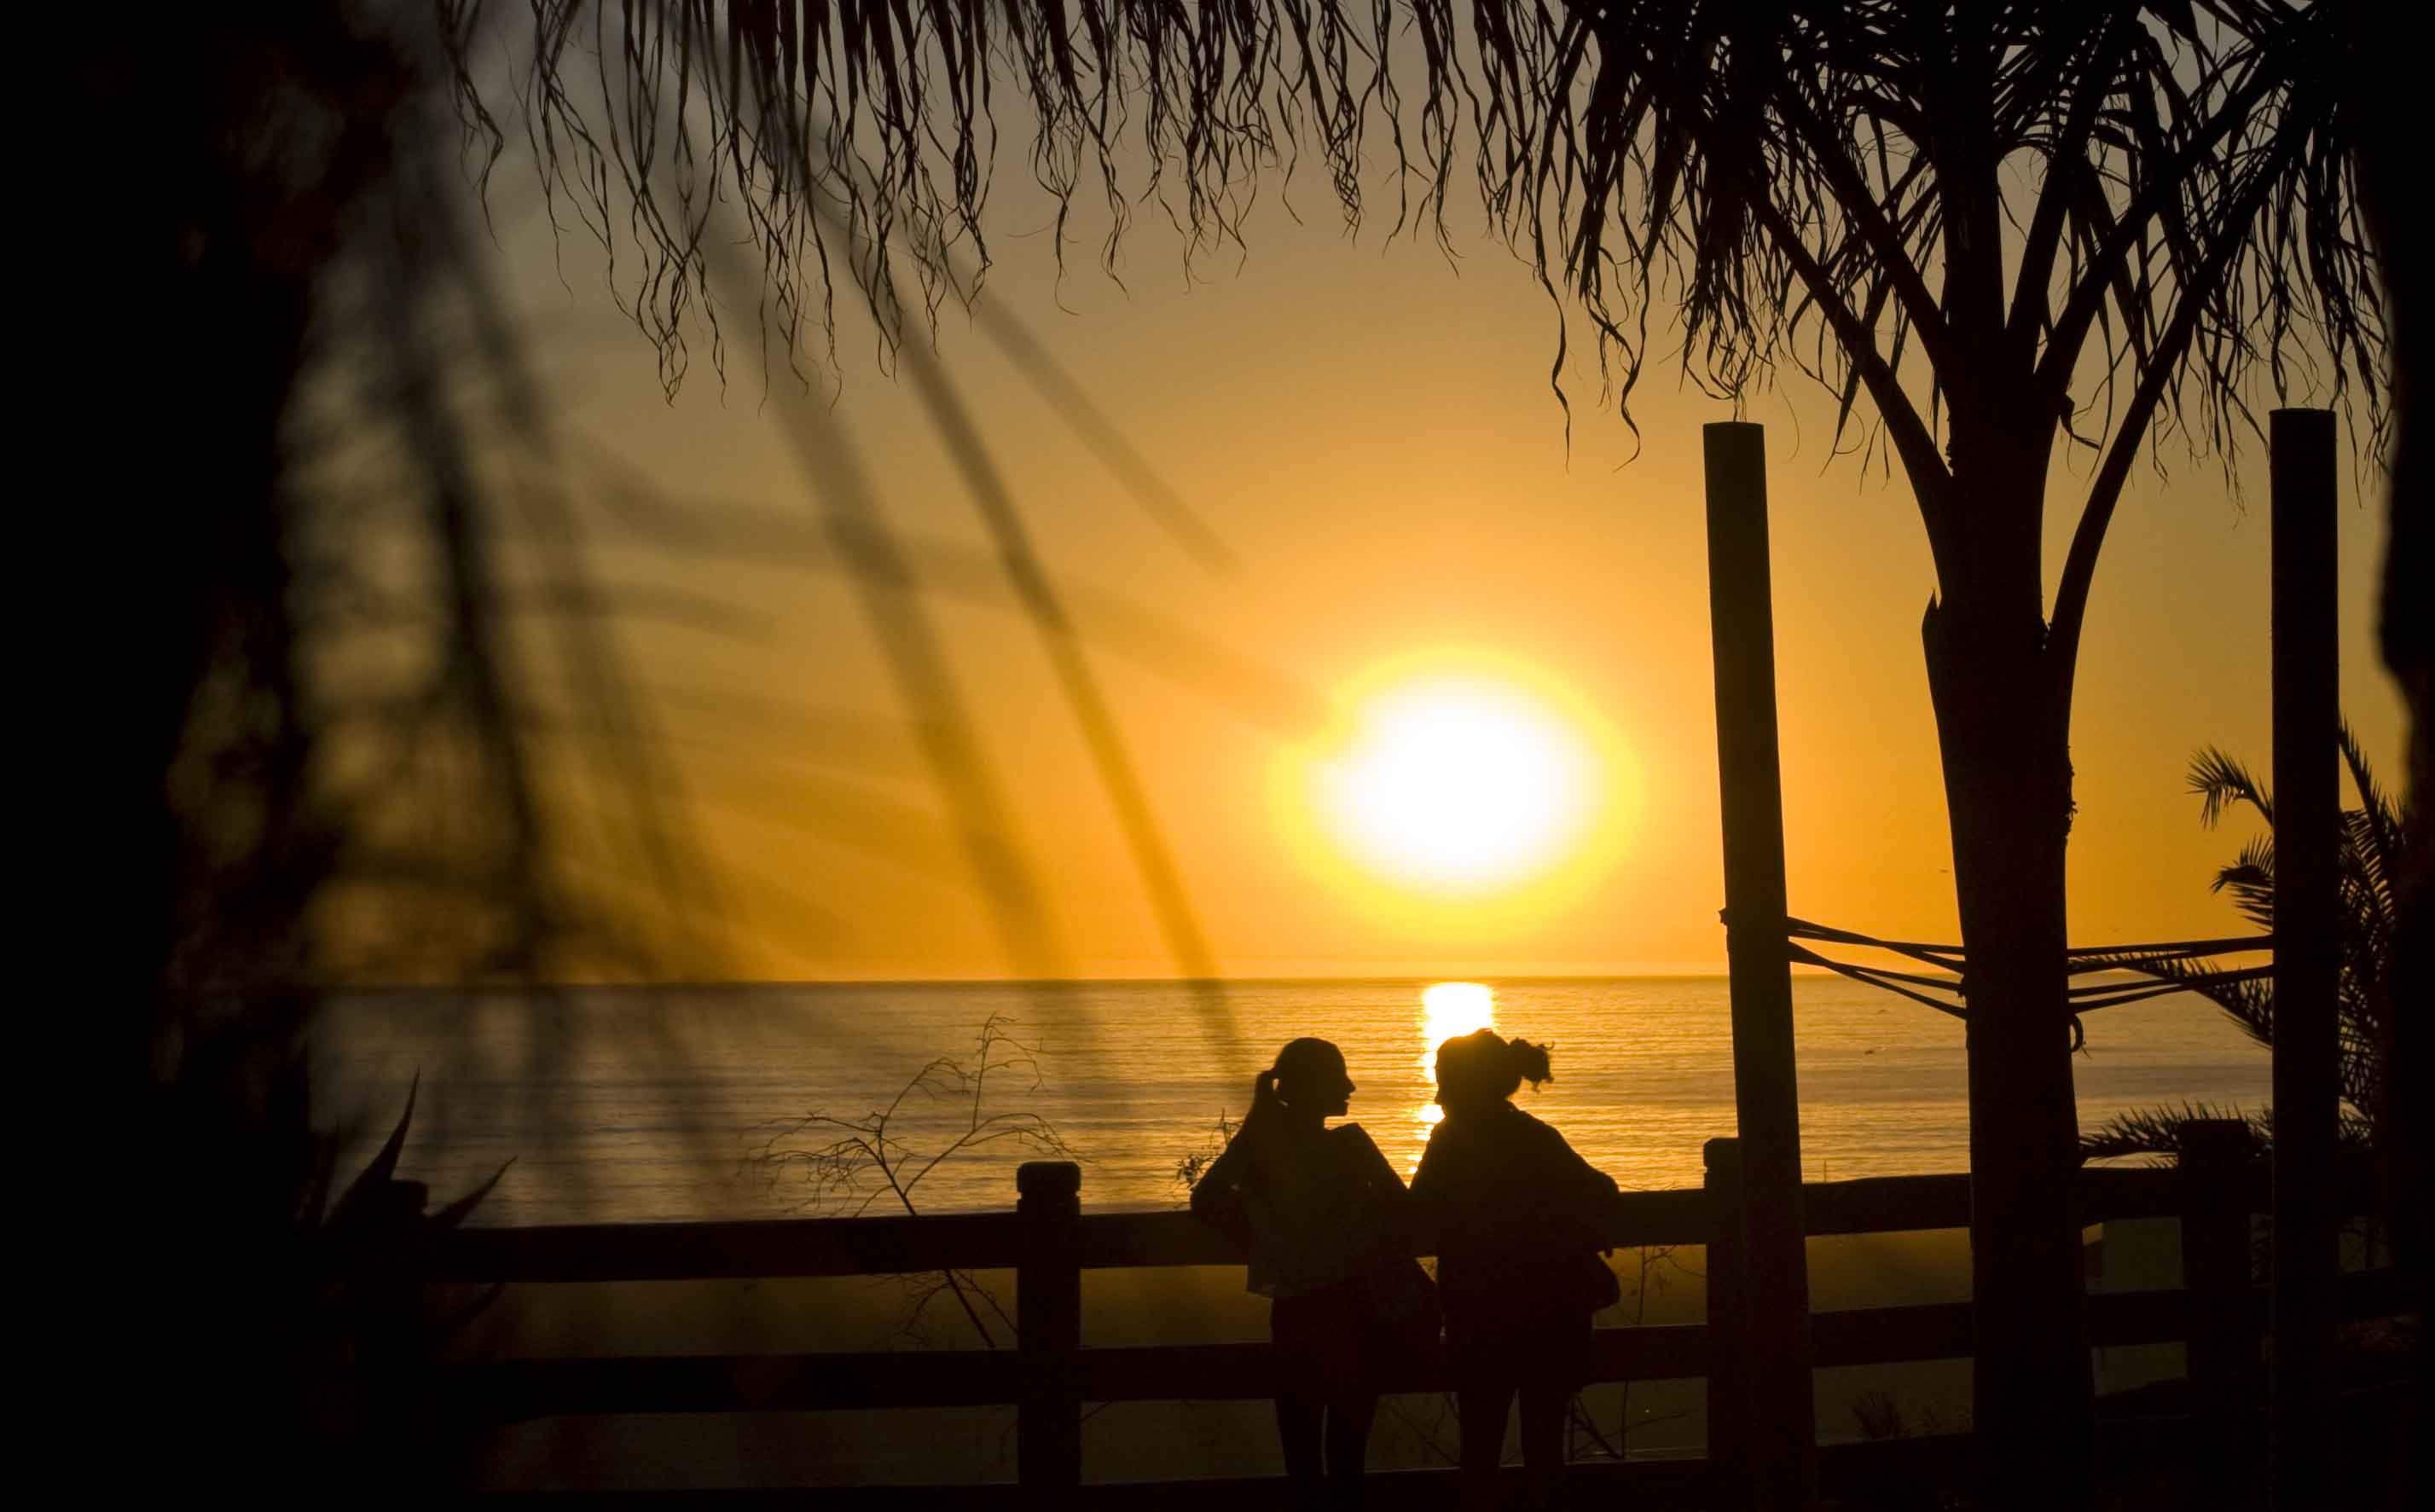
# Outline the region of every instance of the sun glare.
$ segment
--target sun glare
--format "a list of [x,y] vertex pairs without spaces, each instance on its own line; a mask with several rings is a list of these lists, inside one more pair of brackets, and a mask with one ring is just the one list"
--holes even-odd
[[1442,982],[1425,988],[1422,995],[1424,1045],[1422,1062],[1425,1071],[1432,1068],[1436,1048],[1444,1040],[1495,1026],[1494,992],[1486,985],[1468,982]]
[[[1494,993],[1489,986],[1469,982],[1442,982],[1426,988],[1422,994],[1421,1051],[1419,1061],[1425,1082],[1434,1086],[1434,1061],[1437,1049],[1445,1040],[1495,1025]],[[1442,1111],[1433,1100],[1433,1091],[1418,1110],[1417,1125],[1425,1141],[1429,1126],[1442,1120]],[[1416,1168],[1418,1154],[1412,1158]]]
[[1527,880],[1553,864],[1582,833],[1595,797],[1592,764],[1580,737],[1546,704],[1515,686],[1475,678],[1439,678],[1392,688],[1361,707],[1351,741],[1319,770],[1321,814],[1338,843],[1364,866],[1404,885],[1442,893],[1479,893]]

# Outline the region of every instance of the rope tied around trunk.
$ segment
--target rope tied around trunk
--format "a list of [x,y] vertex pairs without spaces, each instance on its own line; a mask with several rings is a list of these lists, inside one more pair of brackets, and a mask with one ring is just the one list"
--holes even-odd
[[[2271,951],[2275,936],[2269,935],[2066,949],[2066,973],[2070,978],[2122,971],[2150,978],[2140,983],[2091,982],[2068,986],[2064,997],[2075,1053],[2085,1047],[2082,1013],[2211,986],[2271,977],[2273,965],[2207,969],[2202,963],[2223,956]],[[1966,953],[1960,945],[1887,939],[1787,916],[1785,921],[1787,961],[1822,968],[1958,1019],[1966,1019],[1969,990]],[[1836,959],[1809,947],[1805,942],[1884,951],[1923,964],[1943,974],[1934,975]],[[1718,916],[1730,927],[1730,910]]]

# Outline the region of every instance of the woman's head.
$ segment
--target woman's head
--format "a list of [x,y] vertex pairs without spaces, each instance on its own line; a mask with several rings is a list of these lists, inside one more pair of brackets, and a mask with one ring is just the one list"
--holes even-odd
[[1439,1104],[1448,1108],[1485,1106],[1506,1100],[1526,1079],[1534,1086],[1551,1079],[1550,1046],[1538,1045],[1517,1038],[1509,1041],[1485,1027],[1473,1033],[1442,1041],[1435,1057]]
[[1350,1080],[1340,1050],[1327,1040],[1304,1037],[1289,1041],[1279,1053],[1272,1067],[1258,1077],[1254,1103],[1271,1100],[1296,1111],[1323,1118],[1345,1113],[1350,1096],[1356,1087]]

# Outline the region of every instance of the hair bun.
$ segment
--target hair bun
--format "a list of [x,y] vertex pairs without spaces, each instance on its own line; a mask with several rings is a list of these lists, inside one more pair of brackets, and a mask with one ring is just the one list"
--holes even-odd
[[1552,1080],[1551,1058],[1552,1045],[1536,1044],[1517,1037],[1508,1043],[1507,1053],[1514,1072],[1519,1078],[1530,1082],[1534,1087]]

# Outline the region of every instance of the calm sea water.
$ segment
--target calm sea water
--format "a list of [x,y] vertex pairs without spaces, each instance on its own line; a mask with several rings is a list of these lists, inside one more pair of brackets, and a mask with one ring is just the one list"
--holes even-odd
[[[1229,983],[1215,1006],[1175,984],[769,986],[673,990],[577,989],[541,998],[401,992],[368,994],[332,1006],[315,1040],[322,1109],[354,1125],[349,1169],[371,1154],[420,1073],[422,1096],[405,1166],[445,1198],[514,1160],[476,1221],[505,1225],[779,1215],[816,1196],[801,1174],[752,1158],[776,1133],[783,1148],[809,1149],[839,1135],[782,1134],[780,1123],[817,1112],[855,1121],[886,1108],[933,1057],[970,1057],[981,1024],[996,1016],[1033,1052],[1030,1065],[992,1074],[978,1114],[1037,1113],[1083,1163],[1086,1207],[1149,1209],[1178,1202],[1177,1161],[1207,1145],[1217,1118],[1244,1110],[1251,1077],[1287,1039],[1311,1033],[1339,1043],[1357,1085],[1351,1112],[1401,1165],[1416,1162],[1431,1119],[1425,1055],[1439,1038],[1488,1022],[1555,1047],[1555,1081],[1518,1099],[1631,1190],[1697,1185],[1701,1141],[1735,1130],[1726,988],[1722,978],[1486,981],[1482,989],[1438,991],[1421,981]],[[1813,1179],[1964,1169],[1967,1131],[1962,1029],[1957,1022],[1836,977],[1795,979],[1805,1172]],[[2262,1105],[2270,1083],[2267,1055],[2202,1001],[2180,996],[2089,1015],[2086,1055],[2074,1059],[2083,1127],[2121,1109],[2189,1100]],[[911,1190],[927,1212],[1011,1206],[1018,1149],[1004,1141],[941,1160]],[[914,1091],[900,1103],[888,1129],[914,1171],[972,1122],[970,1100]],[[884,1194],[867,1211],[903,1211]]]

